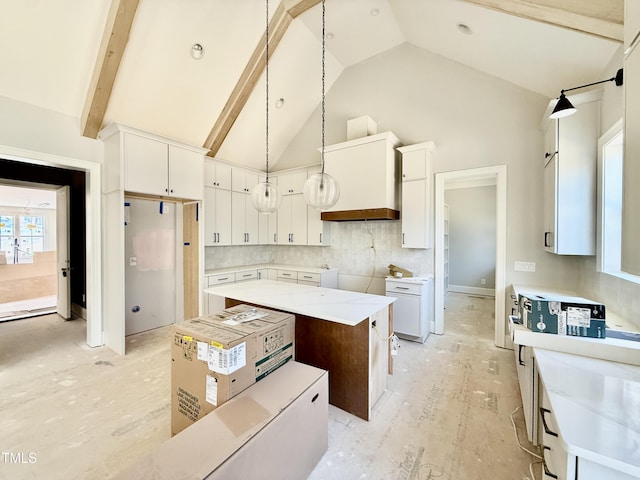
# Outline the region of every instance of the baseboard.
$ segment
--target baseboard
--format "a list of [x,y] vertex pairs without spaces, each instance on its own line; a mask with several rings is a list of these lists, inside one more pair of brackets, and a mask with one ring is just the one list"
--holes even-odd
[[448,290],[450,292],[451,292],[480,295],[485,296],[490,296],[495,297],[495,289],[476,287],[471,287],[458,285],[454,285],[450,284]]

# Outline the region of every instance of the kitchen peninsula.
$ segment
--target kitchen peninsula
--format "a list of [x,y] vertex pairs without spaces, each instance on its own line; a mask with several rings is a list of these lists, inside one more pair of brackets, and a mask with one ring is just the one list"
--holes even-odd
[[225,297],[226,307],[244,303],[284,311],[295,315],[295,360],[329,371],[329,403],[366,420],[370,419],[373,406],[385,391],[387,374],[392,374],[389,336],[393,329],[393,304],[395,298],[356,292],[267,280],[257,280],[220,286],[213,289],[205,289],[205,293]]

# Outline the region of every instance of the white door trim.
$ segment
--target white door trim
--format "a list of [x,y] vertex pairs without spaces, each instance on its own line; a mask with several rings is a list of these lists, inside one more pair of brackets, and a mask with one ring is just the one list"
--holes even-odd
[[504,317],[505,313],[505,279],[506,257],[506,240],[507,168],[505,164],[487,167],[456,171],[436,173],[435,178],[435,263],[434,267],[435,287],[434,307],[435,311],[434,333],[443,334],[445,329],[444,320],[444,247],[443,243],[444,235],[444,195],[447,183],[490,178],[495,179],[496,189],[496,263],[495,286],[495,344],[500,347],[505,348],[507,331]]
[[56,250],[57,294],[56,311],[64,320],[71,319],[70,284],[70,250],[69,246],[70,238],[70,223],[69,214],[70,210],[69,199],[70,186],[66,185],[56,189]]
[[92,347],[103,346],[102,311],[102,279],[101,254],[102,250],[101,231],[101,164],[97,162],[54,155],[2,145],[0,145],[0,156],[6,159],[25,163],[52,166],[62,168],[80,170],[86,173],[86,270],[87,344]]

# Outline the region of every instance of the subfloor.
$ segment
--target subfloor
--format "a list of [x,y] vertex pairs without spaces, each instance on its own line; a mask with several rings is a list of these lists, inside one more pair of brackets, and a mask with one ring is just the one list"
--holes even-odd
[[[366,422],[330,405],[329,449],[312,473],[309,480],[364,479],[521,480],[528,477],[532,457],[518,448],[511,419],[520,402],[513,351],[494,347],[493,299],[449,293],[446,297],[446,334],[429,336],[425,344],[402,341],[393,376],[389,377],[387,390],[375,408],[372,421]],[[82,320],[62,321],[56,314],[0,324],[0,479],[106,479],[170,436],[170,353],[166,327],[127,337],[127,356],[119,356],[105,348],[89,348],[85,342],[85,325]],[[513,416],[522,442],[526,444],[522,414],[519,409]]]

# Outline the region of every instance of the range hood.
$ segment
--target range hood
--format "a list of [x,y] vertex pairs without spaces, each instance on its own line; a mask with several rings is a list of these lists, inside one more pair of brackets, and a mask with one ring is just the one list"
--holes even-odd
[[337,180],[340,190],[340,197],[333,209],[321,213],[321,219],[325,221],[397,220],[400,216],[399,207],[399,155],[395,148],[401,144],[399,140],[391,131],[370,135],[325,147],[325,171]]

